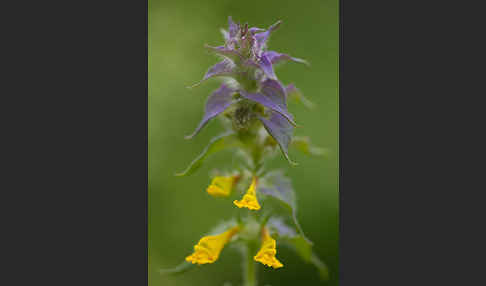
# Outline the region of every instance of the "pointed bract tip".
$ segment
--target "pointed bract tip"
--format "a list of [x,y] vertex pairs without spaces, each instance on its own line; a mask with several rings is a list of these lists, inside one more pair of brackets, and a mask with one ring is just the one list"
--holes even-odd
[[246,22],[244,26],[242,29],[241,33],[241,37],[245,37],[247,35],[248,31],[248,25]]
[[285,153],[281,147],[282,152],[284,155],[284,156],[291,166],[296,166],[299,164],[296,162],[292,161],[286,152]]
[[312,66],[311,65],[307,60],[303,59],[300,60],[302,61],[298,61],[301,63],[307,66],[308,67]]
[[292,126],[297,127],[299,126],[293,119],[281,113],[281,116],[282,114]]
[[308,100],[306,100],[306,102],[304,104],[306,108],[310,109],[314,109],[316,108],[316,104]]
[[278,29],[282,22],[282,20],[278,20],[278,21],[269,27],[268,30],[273,30],[271,31]]
[[203,47],[209,50],[214,52],[214,50],[215,50],[218,48],[207,44],[204,44]]
[[302,236],[307,243],[311,246],[312,246],[315,244],[304,235]]
[[291,158],[287,158],[288,161],[291,166],[294,167],[300,165],[298,163],[291,160],[289,159]]
[[186,86],[186,88],[191,89],[201,84],[203,82],[201,81],[199,82],[198,82],[192,85],[188,86]]

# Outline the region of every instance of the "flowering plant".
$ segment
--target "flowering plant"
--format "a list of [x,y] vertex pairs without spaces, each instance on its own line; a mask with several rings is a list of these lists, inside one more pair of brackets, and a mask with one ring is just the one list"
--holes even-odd
[[306,61],[283,53],[267,50],[267,42],[270,36],[280,25],[280,21],[272,25],[267,30],[234,23],[230,16],[228,31],[221,29],[226,43],[221,46],[205,46],[210,50],[221,57],[221,61],[209,68],[202,80],[193,86],[197,85],[211,78],[220,77],[224,79],[220,87],[208,97],[203,118],[193,133],[185,137],[189,139],[198,134],[209,121],[217,117],[221,119],[227,131],[213,138],[205,149],[183,172],[176,174],[178,176],[187,176],[195,172],[209,155],[225,149],[235,149],[241,164],[236,170],[215,174],[206,190],[209,195],[216,197],[231,198],[235,207],[241,209],[237,217],[229,220],[215,228],[213,232],[201,238],[195,246],[193,253],[187,256],[184,263],[173,269],[163,270],[164,273],[181,273],[196,264],[200,265],[215,262],[226,245],[230,243],[237,246],[242,250],[245,263],[243,279],[246,286],[253,286],[257,284],[255,264],[260,263],[274,269],[283,268],[285,263],[277,258],[277,244],[291,246],[305,262],[315,265],[324,280],[328,277],[327,267],[313,252],[312,243],[305,235],[297,219],[296,196],[289,179],[279,170],[266,170],[265,163],[280,150],[290,165],[297,165],[289,158],[288,150],[291,146],[307,154],[314,155],[324,155],[324,150],[311,145],[308,137],[293,137],[293,130],[297,125],[287,106],[287,99],[294,99],[308,107],[313,106],[293,84],[283,85],[278,79],[274,71],[274,66],[288,60],[309,65]]

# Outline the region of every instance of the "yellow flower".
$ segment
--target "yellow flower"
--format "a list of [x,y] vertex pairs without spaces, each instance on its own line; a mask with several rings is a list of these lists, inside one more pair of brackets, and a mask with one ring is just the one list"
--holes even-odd
[[210,186],[207,188],[207,192],[211,195],[217,197],[224,197],[229,196],[231,192],[234,185],[239,178],[239,176],[217,176],[213,178],[213,179]]
[[262,244],[261,248],[258,252],[254,257],[254,260],[263,264],[274,268],[278,268],[283,267],[283,264],[275,258],[276,252],[276,241],[269,235],[268,231],[265,227],[262,232]]
[[240,208],[245,207],[251,210],[258,210],[262,207],[258,203],[256,195],[256,190],[257,178],[253,176],[252,182],[247,192],[240,201],[235,200],[234,203],[236,206]]
[[230,240],[232,236],[238,232],[239,228],[240,227],[236,226],[225,232],[218,235],[206,236],[200,239],[197,245],[194,246],[194,253],[186,257],[186,261],[190,262],[194,264],[202,264],[211,263],[215,262],[218,258],[225,244]]

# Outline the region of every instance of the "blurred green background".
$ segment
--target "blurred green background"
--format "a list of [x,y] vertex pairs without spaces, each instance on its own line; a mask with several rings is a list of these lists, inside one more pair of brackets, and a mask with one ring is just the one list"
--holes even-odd
[[230,14],[235,21],[248,22],[250,26],[265,28],[279,20],[283,21],[282,25],[270,38],[269,49],[288,53],[293,56],[307,59],[311,64],[310,68],[297,63],[287,63],[276,69],[277,76],[285,84],[293,83],[318,107],[311,111],[301,105],[290,104],[289,109],[302,127],[295,129],[295,135],[309,135],[314,144],[331,150],[328,158],[308,157],[291,148],[289,156],[300,164],[293,168],[280,156],[273,160],[272,165],[282,167],[291,178],[298,197],[298,217],[306,234],[315,244],[314,249],[330,269],[331,280],[326,283],[320,282],[315,268],[302,262],[291,250],[279,247],[277,256],[285,266],[277,271],[258,265],[259,285],[338,285],[338,241],[339,237],[338,192],[338,67],[339,43],[338,0],[306,1],[195,1],[191,0],[177,1],[149,0],[148,23],[148,76],[149,172],[148,207],[149,285],[211,285],[223,285],[228,281],[234,285],[241,285],[241,258],[239,252],[231,248],[225,248],[216,263],[198,267],[180,276],[166,277],[159,274],[157,270],[178,265],[193,249],[193,245],[216,224],[232,216],[235,207],[229,202],[211,197],[204,191],[210,182],[209,173],[211,169],[230,165],[231,153],[222,152],[210,157],[199,171],[188,177],[175,177],[173,173],[183,170],[203,149],[212,137],[224,130],[217,120],[209,123],[198,136],[188,142],[183,137],[193,131],[201,118],[207,95],[219,86],[219,80],[213,79],[190,91],[185,87],[200,80],[208,68],[217,62],[217,58],[207,53],[203,47],[205,43],[216,46],[224,43],[218,28],[227,28],[227,18]]

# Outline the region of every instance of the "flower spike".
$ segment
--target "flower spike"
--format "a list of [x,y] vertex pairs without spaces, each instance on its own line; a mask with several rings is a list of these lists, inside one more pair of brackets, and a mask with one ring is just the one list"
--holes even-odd
[[219,257],[220,253],[225,245],[239,230],[238,225],[225,232],[218,235],[206,236],[200,239],[197,245],[194,246],[194,253],[186,257],[186,261],[190,262],[194,264],[203,264],[212,263],[216,261]]
[[[193,160],[187,168],[176,176],[186,176],[195,172],[211,154],[228,149],[238,149],[233,158],[232,165],[241,164],[240,166],[232,166],[233,170],[229,173],[221,174],[211,177],[211,182],[205,190],[212,197],[231,197],[241,176],[252,174],[251,183],[245,193],[241,195],[239,200],[233,200],[233,204],[240,209],[245,208],[251,211],[234,209],[236,217],[223,222],[211,231],[211,235],[202,236],[194,247],[194,251],[186,257],[182,264],[172,269],[162,270],[161,273],[173,274],[180,273],[197,265],[213,263],[218,259],[224,247],[232,241],[247,248],[243,258],[249,263],[244,277],[248,285],[257,285],[254,263],[258,262],[270,268],[278,269],[284,266],[277,258],[276,241],[290,244],[303,260],[315,266],[324,280],[329,279],[329,272],[325,264],[317,258],[312,249],[313,244],[305,235],[297,219],[297,211],[296,194],[288,178],[280,171],[268,170],[264,163],[278,148],[291,165],[297,165],[288,157],[289,146],[293,146],[307,154],[323,154],[321,150],[312,146],[306,137],[293,137],[294,129],[299,126],[288,108],[288,99],[293,99],[309,107],[313,106],[293,84],[284,85],[276,73],[276,67],[285,62],[294,62],[310,65],[306,60],[268,49],[268,41],[281,24],[281,20],[265,29],[250,27],[245,22],[235,21],[228,16],[228,27],[220,30],[225,42],[215,45],[204,45],[208,51],[218,57],[219,61],[209,68],[199,82],[190,87],[197,86],[210,79],[217,78],[223,81],[207,98],[202,118],[192,133],[185,138],[193,138],[212,120],[217,117],[221,120],[226,131],[222,134],[212,138],[209,144],[197,158]],[[282,204],[286,211],[281,213],[282,217],[271,217],[275,212],[272,208],[278,205],[273,203]],[[257,183],[259,197],[269,203],[261,206],[257,196]],[[261,244],[258,252],[254,247],[255,242]],[[251,212],[262,208],[266,208],[259,212]]]
[[283,264],[275,257],[276,253],[276,241],[269,234],[267,228],[262,228],[262,244],[261,248],[258,252],[254,257],[254,260],[270,267],[277,268],[283,267]]
[[242,208],[245,207],[251,210],[259,210],[261,207],[259,203],[258,202],[256,195],[256,190],[257,178],[253,176],[252,182],[247,192],[240,201],[235,200],[234,203],[238,208]]

